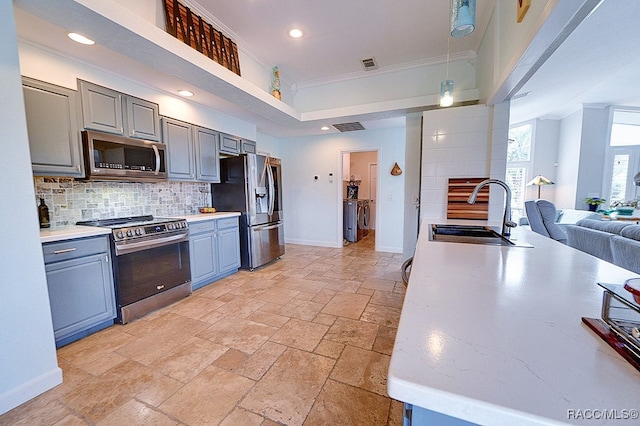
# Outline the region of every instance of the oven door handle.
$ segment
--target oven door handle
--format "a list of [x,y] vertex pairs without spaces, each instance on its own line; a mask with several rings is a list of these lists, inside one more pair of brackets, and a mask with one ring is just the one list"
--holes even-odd
[[127,243],[118,245],[117,243],[115,246],[115,252],[116,256],[127,254],[135,252],[163,246],[183,242],[189,240],[189,233],[182,233],[180,234],[157,239],[144,241]]

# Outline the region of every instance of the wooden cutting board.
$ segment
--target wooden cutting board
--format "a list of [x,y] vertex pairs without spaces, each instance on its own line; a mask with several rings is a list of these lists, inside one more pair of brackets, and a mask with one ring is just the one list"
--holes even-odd
[[448,183],[447,219],[461,219],[484,220],[488,220],[489,194],[489,186],[483,187],[478,194],[475,204],[468,204],[467,200],[477,184],[488,178],[449,178]]

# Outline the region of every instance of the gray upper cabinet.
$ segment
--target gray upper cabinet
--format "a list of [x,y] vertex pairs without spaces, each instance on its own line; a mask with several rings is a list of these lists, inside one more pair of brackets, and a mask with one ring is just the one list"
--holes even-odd
[[220,183],[219,153],[218,148],[220,133],[204,128],[194,126],[194,130],[196,151],[196,168],[197,180],[202,181]]
[[236,137],[221,133],[220,136],[220,141],[219,150],[220,154],[233,155],[238,155],[240,152],[240,139]]
[[159,106],[154,103],[118,92],[114,90],[85,81],[79,79],[79,84],[82,102],[82,109],[83,125],[85,129],[94,130],[147,140],[160,141],[160,125]]
[[116,91],[91,83],[85,81],[79,80],[79,85],[81,94],[82,104],[83,127],[87,129],[124,135],[122,103],[123,95]]
[[195,156],[192,125],[188,123],[170,118],[162,117],[162,141],[167,145],[168,153],[168,179],[187,180],[196,180],[195,165]]
[[154,103],[130,96],[125,96],[124,101],[127,120],[125,122],[125,135],[130,137],[144,139],[154,141],[160,141],[160,125],[159,106]]
[[243,139],[241,139],[240,152],[241,153],[251,153],[255,154],[257,153],[257,149],[256,142]]
[[25,77],[23,81],[23,89],[30,150],[34,175],[57,176],[84,177],[84,170],[78,121],[77,104],[77,91]]

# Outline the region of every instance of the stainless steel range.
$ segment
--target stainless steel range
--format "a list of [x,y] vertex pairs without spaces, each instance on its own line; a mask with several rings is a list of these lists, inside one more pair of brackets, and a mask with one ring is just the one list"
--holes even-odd
[[78,222],[77,225],[107,227],[112,229],[111,243],[118,321],[125,324],[154,310],[174,302],[190,294],[191,288],[189,254],[189,234],[187,222],[183,219],[157,218],[150,216],[129,217]]

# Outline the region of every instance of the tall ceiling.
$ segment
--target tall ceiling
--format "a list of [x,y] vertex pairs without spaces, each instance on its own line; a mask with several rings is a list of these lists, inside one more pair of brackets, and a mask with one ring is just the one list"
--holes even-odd
[[511,122],[516,123],[535,118],[559,119],[579,110],[583,104],[616,105],[640,107],[640,44],[634,35],[640,21],[640,1],[614,0],[603,0],[592,13],[588,15],[523,87],[517,93],[511,103]]
[[[406,67],[416,63],[446,56],[448,39],[451,53],[477,51],[481,42],[496,0],[477,0],[477,26],[475,31],[465,38],[449,38],[450,0],[347,0],[280,0],[276,2],[249,0],[196,0],[200,6],[226,26],[244,46],[248,47],[256,57],[262,58],[268,64],[278,66],[283,80],[292,85],[301,85],[331,80],[365,72],[360,60],[373,57],[381,70]],[[305,33],[301,39],[290,39],[288,31],[293,28],[299,28]]]
[[[478,50],[497,0],[477,0],[477,27],[470,36],[459,39],[449,37],[449,0],[281,0],[274,2],[259,0],[183,0],[198,12],[210,17],[247,52],[265,67],[279,66],[282,82],[295,90],[307,86],[358,78],[366,75],[360,60],[374,57],[379,68],[375,72],[393,71],[435,61],[462,52]],[[197,101],[240,119],[256,124],[258,130],[276,136],[318,134],[318,122],[299,120],[293,107],[274,105],[270,99],[259,99],[261,94],[248,96],[223,85],[203,83],[201,68],[180,66],[181,76],[168,64],[174,59],[171,52],[162,52],[139,59],[133,49],[136,45],[152,46],[111,22],[89,12],[84,3],[97,3],[91,0],[57,0],[53,2],[38,0],[15,0],[18,34],[21,40],[37,44],[136,80],[144,75],[144,83],[170,93],[185,81],[195,81],[204,92]],[[599,7],[589,15],[532,77],[520,88],[512,102],[512,123],[539,117],[560,118],[578,109],[581,103],[608,103],[634,105],[640,97],[640,86],[637,82],[640,57],[640,45],[632,35],[640,15],[640,1],[603,0]],[[65,37],[66,30],[82,27],[105,36],[101,46],[89,50],[72,44]],[[401,109],[392,114],[366,113],[353,117],[371,128],[396,125],[402,113]],[[293,40],[286,33],[295,26],[305,32],[303,39]],[[131,0],[112,0],[129,6]]]

